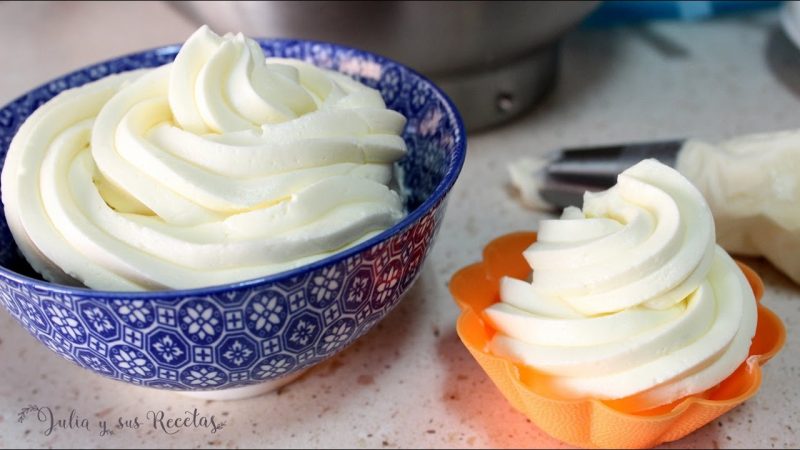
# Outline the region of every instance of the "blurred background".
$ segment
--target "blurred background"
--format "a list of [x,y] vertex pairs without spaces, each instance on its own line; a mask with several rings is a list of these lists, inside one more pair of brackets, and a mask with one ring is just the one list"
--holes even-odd
[[596,8],[599,2],[516,2],[512,1],[440,2],[407,2],[399,1],[377,2],[221,2],[188,1],[170,2],[171,6],[198,23],[206,23],[220,32],[241,31],[250,36],[292,37],[334,42],[367,50],[393,58],[414,68],[429,76],[453,98],[471,129],[483,128],[500,123],[528,109],[549,87],[555,78],[559,39]]
[[334,42],[368,50],[390,57],[415,68],[430,77],[450,95],[459,107],[469,130],[484,129],[507,121],[530,109],[552,86],[557,77],[559,43],[565,34],[582,22],[587,26],[611,26],[646,20],[700,20],[723,14],[738,13],[777,6],[780,2],[760,1],[696,1],[688,2],[666,1],[587,1],[579,2],[551,1],[529,2],[506,1],[422,2],[389,1],[374,3],[341,1],[329,2],[254,2],[181,1],[169,3],[173,8],[200,24],[205,23],[220,32],[241,31],[250,36],[302,38]]
[[[241,31],[250,36],[316,39],[348,45],[379,53],[409,65],[428,76],[445,89],[458,105],[470,131],[484,130],[504,123],[528,111],[549,92],[557,81],[560,66],[559,47],[565,36],[577,27],[609,29],[656,21],[698,21],[780,7],[781,1],[596,1],[574,2],[551,1],[533,2],[493,1],[434,2],[399,1],[371,2],[331,1],[258,2],[254,1],[183,1],[141,3],[117,2],[116,6],[76,2],[2,2],[4,47],[0,56],[17,63],[46,69],[66,57],[76,62],[49,73],[51,77],[84,63],[149,46],[182,41],[199,24],[207,23],[219,33]],[[99,23],[113,23],[117,34],[100,36]],[[31,47],[15,45],[9,39],[21,36],[32,43]],[[29,32],[54,17],[59,18],[40,33]],[[669,44],[650,34],[646,38],[668,50]],[[169,26],[161,26],[153,17],[165,18],[170,15]],[[22,85],[9,92],[20,92],[31,85]]]

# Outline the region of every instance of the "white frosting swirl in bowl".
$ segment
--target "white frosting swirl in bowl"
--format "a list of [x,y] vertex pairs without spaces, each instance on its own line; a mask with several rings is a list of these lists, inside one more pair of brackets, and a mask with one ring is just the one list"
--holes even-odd
[[171,65],[110,76],[60,94],[29,116],[12,141],[2,173],[2,194],[7,220],[18,245],[32,266],[48,280],[110,290],[137,290],[191,288],[244,280],[289,269],[321,258],[362,241],[397,222],[404,214],[401,198],[390,186],[393,182],[393,164],[407,152],[401,134],[406,118],[386,107],[379,93],[345,76],[300,61],[265,57],[257,43],[241,35],[220,37],[204,26],[189,38]]
[[756,325],[756,304],[751,288],[733,260],[714,241],[714,224],[709,208],[698,190],[678,172],[654,160],[646,160],[620,174],[617,185],[604,192],[585,195],[583,210],[568,207],[560,220],[542,221],[536,242],[523,254],[533,269],[532,282],[505,277],[501,283],[501,301],[484,310],[486,318],[497,331],[490,344],[491,352],[512,358],[543,373],[552,390],[567,398],[619,399],[636,395],[638,409],[648,409],[713,387],[732,373],[747,356]]

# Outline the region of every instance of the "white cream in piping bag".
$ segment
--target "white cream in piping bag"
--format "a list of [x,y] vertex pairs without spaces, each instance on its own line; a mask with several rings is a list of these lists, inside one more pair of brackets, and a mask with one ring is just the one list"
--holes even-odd
[[678,172],[654,160],[645,160],[620,174],[617,185],[604,192],[585,194],[583,209],[568,207],[560,220],[541,221],[537,242],[523,253],[533,270],[532,282],[505,277],[501,283],[501,302],[486,309],[484,315],[497,332],[489,344],[493,353],[506,356],[548,375],[546,383],[565,398],[619,399],[638,394],[637,407],[645,410],[709,388],[724,380],[746,359],[756,325],[756,306],[753,293],[741,271],[727,253],[715,244],[714,223],[708,206],[699,191]]
[[6,217],[17,244],[33,267],[50,281],[111,290],[143,290],[199,287],[248,279],[299,266],[349,247],[396,223],[405,214],[400,197],[391,188],[394,163],[407,152],[401,134],[406,118],[386,107],[379,93],[345,76],[295,60],[266,58],[257,43],[241,35],[218,36],[204,25],[189,38],[172,64],[111,76],[62,93],[35,111],[20,129],[11,144],[2,174],[2,195]]
[[[677,154],[676,169],[690,180],[706,198],[716,222],[717,242],[730,253],[752,256],[763,256],[794,281],[800,285],[800,220],[800,130],[785,131],[741,136],[715,144],[693,139],[687,140]],[[526,157],[513,162],[509,167],[511,182],[518,190],[523,203],[535,209],[550,209],[551,205],[538,194],[549,159]]]
[[697,140],[687,140],[678,155],[675,167],[696,185],[708,201],[715,218],[719,244],[732,253],[753,256],[763,256],[793,280],[800,285],[800,130],[787,131],[741,136],[715,145]]

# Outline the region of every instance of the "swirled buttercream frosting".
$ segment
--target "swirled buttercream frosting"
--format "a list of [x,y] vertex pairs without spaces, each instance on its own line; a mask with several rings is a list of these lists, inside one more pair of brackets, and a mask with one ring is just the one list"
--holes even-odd
[[746,359],[756,326],[756,306],[754,296],[742,272],[728,254],[715,244],[715,230],[711,213],[701,193],[680,173],[654,160],[645,160],[619,175],[617,184],[605,192],[585,194],[583,208],[568,207],[560,219],[541,221],[537,241],[523,253],[533,272],[529,281],[505,277],[501,282],[501,301],[486,309],[483,315],[497,332],[488,345],[493,353],[513,359],[541,373],[550,390],[565,398],[626,399],[636,395],[636,408],[649,409],[710,388],[724,380]]
[[12,141],[2,173],[2,195],[7,221],[19,248],[34,269],[49,281],[107,290],[150,290],[200,287],[250,279],[297,267],[350,247],[393,225],[405,215],[402,201],[393,187],[393,164],[407,152],[401,134],[406,121],[402,115],[387,108],[379,92],[338,73],[297,60],[266,58],[258,43],[239,34],[218,36],[205,26],[196,31],[181,48],[172,64],[114,75],[61,93],[35,111],[22,125]]

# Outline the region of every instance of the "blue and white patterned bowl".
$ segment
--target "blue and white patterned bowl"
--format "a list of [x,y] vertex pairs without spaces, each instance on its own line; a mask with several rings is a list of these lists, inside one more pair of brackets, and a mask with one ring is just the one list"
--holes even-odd
[[[276,385],[340,351],[370,329],[394,307],[417,276],[444,216],[447,195],[462,168],[466,149],[466,137],[459,114],[446,96],[430,81],[402,65],[370,53],[326,43],[292,40],[261,40],[266,55],[302,59],[319,66],[343,72],[380,91],[389,107],[404,114],[409,120],[403,135],[410,151],[400,163],[402,191],[410,213],[397,225],[360,245],[304,267],[255,280],[200,289],[139,293],[116,293],[68,287],[43,281],[33,273],[19,254],[4,218],[0,216],[0,303],[41,342],[66,359],[107,377],[149,387],[183,391],[215,391],[221,397],[246,396]],[[35,89],[0,109],[0,162],[4,161],[9,144],[20,125],[34,110],[60,92],[112,74],[172,62],[180,46],[170,46],[121,57],[78,70]]]

